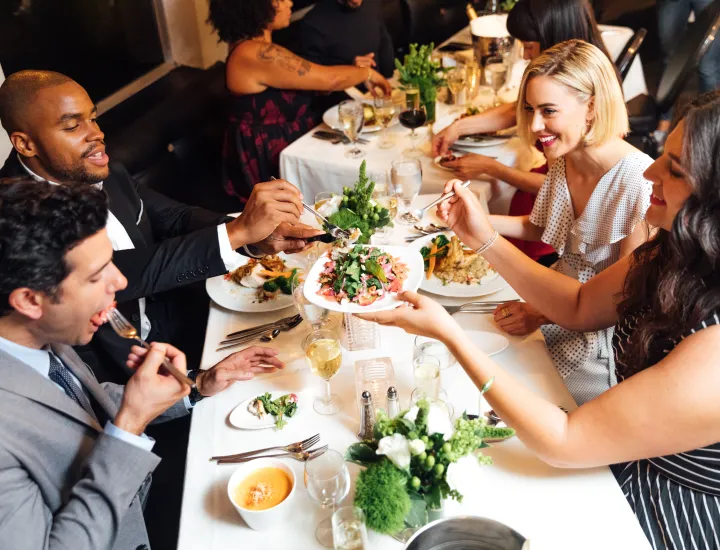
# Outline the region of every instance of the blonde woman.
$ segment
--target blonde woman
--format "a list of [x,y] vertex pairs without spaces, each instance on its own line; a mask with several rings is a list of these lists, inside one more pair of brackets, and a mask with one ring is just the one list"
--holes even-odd
[[[623,140],[628,128],[627,114],[621,89],[611,62],[597,47],[582,41],[570,40],[548,49],[529,65],[522,81],[516,116],[520,138],[530,147],[539,141],[549,162],[549,171],[530,216],[490,216],[490,223],[502,236],[531,241],[541,241],[553,246],[560,257],[553,269],[584,283],[631,252],[647,239],[647,227],[642,222],[650,203],[651,185],[642,174],[653,160]],[[541,327],[553,360],[573,396],[580,405],[616,384],[614,364],[611,348],[612,329],[581,333],[569,331],[553,323],[552,315],[543,315],[530,303],[516,303],[500,306],[495,315],[496,321],[505,331],[515,335],[527,334]]]

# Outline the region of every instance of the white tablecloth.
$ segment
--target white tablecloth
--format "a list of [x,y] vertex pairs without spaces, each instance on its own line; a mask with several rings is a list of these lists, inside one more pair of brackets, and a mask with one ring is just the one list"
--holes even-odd
[[[274,345],[287,365],[285,372],[261,376],[249,382],[238,383],[218,396],[199,402],[193,413],[187,460],[178,550],[234,550],[245,548],[276,550],[321,548],[314,538],[315,524],[329,514],[313,502],[302,485],[297,488],[291,519],[273,531],[258,532],[248,529],[227,498],[227,483],[236,466],[220,465],[208,460],[211,455],[235,453],[300,440],[318,432],[330,448],[343,452],[355,440],[359,422],[354,383],[353,363],[356,359],[387,356],[392,359],[402,408],[407,406],[412,388],[412,337],[395,328],[380,328],[380,346],[378,350],[343,353],[343,366],[332,382],[333,392],[341,396],[346,406],[335,416],[320,416],[311,409],[314,395],[322,391],[322,381],[311,374],[299,345],[308,330],[305,323],[276,339]],[[583,550],[616,548],[642,550],[650,547],[608,467],[571,471],[552,468],[539,460],[516,438],[486,450],[496,463],[483,469],[484,485],[468,489],[463,504],[451,502],[446,506],[445,515],[472,514],[493,518],[512,527],[531,540],[533,550]],[[496,361],[542,395],[567,408],[575,406],[546,351],[541,335],[537,332],[526,338],[510,337],[510,347],[494,357]],[[273,390],[297,392],[305,409],[282,430],[244,431],[231,427],[227,416],[242,400]],[[210,311],[202,367],[210,367],[230,352],[216,353],[217,344],[227,333],[290,315],[293,309],[264,314],[238,314],[212,304]],[[458,367],[442,380],[456,411],[477,412],[479,394],[464,372]],[[498,332],[489,316],[467,315],[459,317],[463,327]],[[390,537],[370,532],[370,547],[374,550],[400,550],[402,545]],[[517,296],[509,287],[486,299],[509,299]],[[299,480],[303,480],[303,464],[287,459]],[[408,231],[400,227],[395,230],[394,239],[399,245]],[[428,204],[435,196],[420,196],[418,206]],[[360,468],[349,464],[353,481]],[[352,502],[352,491],[345,504]]]

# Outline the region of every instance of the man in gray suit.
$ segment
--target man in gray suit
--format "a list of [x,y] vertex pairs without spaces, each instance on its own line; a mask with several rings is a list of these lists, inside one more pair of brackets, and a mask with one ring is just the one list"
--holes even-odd
[[15,550],[61,549],[86,550],[146,550],[149,546],[142,510],[151,474],[160,460],[151,451],[154,442],[142,434],[149,423],[185,415],[196,400],[216,394],[236,381],[250,378],[256,373],[283,367],[274,350],[254,347],[229,357],[211,369],[198,373],[196,395],[161,368],[165,356],[180,370],[185,371],[185,356],[167,344],[153,344],[149,352],[135,346],[127,365],[136,371],[125,386],[98,383],[70,346],[88,344],[118,292],[127,282],[112,262],[113,249],[105,228],[108,209],[105,193],[91,186],[55,186],[28,181],[0,181],[0,420],[0,547]]

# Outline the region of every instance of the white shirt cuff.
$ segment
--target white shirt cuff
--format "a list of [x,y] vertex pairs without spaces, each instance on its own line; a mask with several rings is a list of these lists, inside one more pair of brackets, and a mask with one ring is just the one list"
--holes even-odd
[[226,270],[228,271],[232,271],[245,262],[242,256],[233,250],[229,240],[226,224],[220,224],[218,227],[218,233],[219,251]]
[[191,411],[194,406],[191,402],[189,396],[185,396],[187,397],[184,397],[183,402],[188,412]]
[[105,426],[104,432],[108,435],[114,437],[132,445],[140,448],[149,452],[154,448],[155,440],[145,435],[144,433],[139,436],[128,432],[119,428],[109,421],[108,421]]

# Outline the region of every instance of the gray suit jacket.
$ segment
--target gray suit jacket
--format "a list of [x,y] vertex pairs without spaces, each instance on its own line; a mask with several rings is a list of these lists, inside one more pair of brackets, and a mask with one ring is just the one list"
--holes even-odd
[[[104,433],[101,426],[59,388],[32,368],[0,350],[0,547],[15,550],[59,549],[68,550],[135,550],[150,548],[143,517],[142,502],[150,483],[150,475],[161,460],[155,455]],[[69,346],[53,346],[53,350],[80,381],[108,418],[114,420],[125,388],[114,384],[99,384],[90,370]],[[165,413],[160,421],[188,414],[181,401]]]

